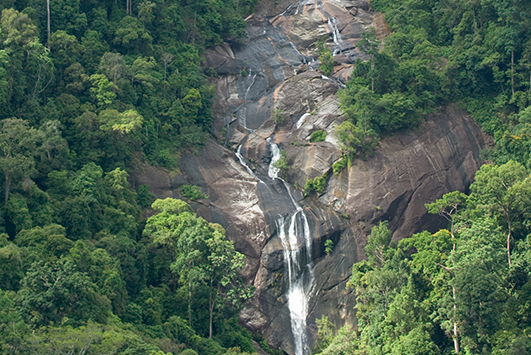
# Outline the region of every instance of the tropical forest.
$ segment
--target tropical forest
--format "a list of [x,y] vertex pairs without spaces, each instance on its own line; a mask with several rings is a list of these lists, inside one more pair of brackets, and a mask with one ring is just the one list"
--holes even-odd
[[385,355],[516,355],[531,354],[531,2],[521,0],[77,0],[0,0],[0,354],[13,355]]

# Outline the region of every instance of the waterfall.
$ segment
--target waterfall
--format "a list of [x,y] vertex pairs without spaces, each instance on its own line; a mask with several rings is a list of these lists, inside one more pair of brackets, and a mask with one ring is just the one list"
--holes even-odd
[[[314,280],[312,258],[312,243],[309,225],[307,217],[301,206],[297,203],[292,194],[287,183],[282,179],[278,177],[279,169],[273,166],[280,158],[280,150],[277,144],[271,142],[270,137],[267,140],[271,147],[272,157],[268,173],[269,177],[273,179],[280,179],[284,184],[287,190],[291,200],[296,209],[294,213],[289,216],[278,215],[276,221],[278,232],[283,248],[285,268],[287,271],[287,281],[288,285],[287,296],[291,326],[295,348],[295,355],[308,355],[311,350],[308,344],[307,326],[306,321],[308,314],[308,304]],[[304,248],[301,248],[301,242],[304,243]]]
[[293,14],[294,16],[301,12],[301,10],[305,7],[303,6],[309,5],[314,3],[314,1],[312,0],[300,0],[297,6],[295,13]]
[[270,178],[274,179],[278,178],[279,169],[274,166],[274,165],[280,158],[280,150],[276,144],[272,143],[270,138],[267,138],[266,142],[270,144],[271,148],[272,156],[272,158],[269,166],[268,175]]
[[341,37],[340,32],[337,25],[339,23],[337,19],[325,9],[324,5],[322,0],[298,0],[296,9],[293,14],[289,14],[290,10],[294,4],[290,5],[285,11],[277,16],[297,16],[298,14],[303,12],[305,7],[314,5],[315,7],[319,9],[326,19],[327,21],[327,25],[332,35],[334,46],[332,53],[334,56],[342,52],[342,48],[343,40]]
[[237,116],[238,123],[250,133],[255,132],[255,129],[251,129],[248,127],[247,126],[247,107],[244,107],[236,112]]
[[341,36],[337,27],[337,23],[338,23],[337,19],[333,17],[329,17],[328,20],[328,25],[331,31],[332,31],[333,39],[334,43],[338,46],[340,46],[342,42],[342,40]]
[[289,42],[294,51],[295,51],[300,58],[302,58],[302,61],[305,65],[307,62],[306,57],[299,51],[294,43],[290,41],[291,42]]
[[251,69],[250,67],[248,75],[251,76],[251,83],[250,84],[247,88],[245,93],[244,98],[246,101],[249,92],[251,88],[254,84],[256,79],[257,74],[254,74],[252,77],[251,75],[252,71],[252,67]]
[[306,113],[302,115],[299,119],[296,124],[296,128],[299,129],[302,125],[307,117],[310,116],[310,113]]
[[241,153],[241,144],[240,144],[237,149],[236,153],[235,154],[239,161],[242,166],[244,166],[249,174],[258,180],[259,183],[263,183],[263,181],[259,178],[258,177],[247,164],[244,159]]

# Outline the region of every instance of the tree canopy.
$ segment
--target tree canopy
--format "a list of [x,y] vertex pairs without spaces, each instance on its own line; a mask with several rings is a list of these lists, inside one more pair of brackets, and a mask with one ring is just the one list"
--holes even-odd
[[452,102],[467,110],[486,132],[494,136],[496,143],[493,149],[481,153],[487,163],[481,167],[467,193],[452,191],[435,201],[426,201],[427,212],[440,215],[448,221],[448,228],[435,233],[425,231],[393,243],[385,220],[373,228],[365,248],[368,259],[355,264],[349,284],[356,293],[357,328],[344,327],[334,336],[329,334],[325,317],[319,321],[318,342],[315,354],[522,354],[531,352],[529,294],[531,269],[530,248],[531,173],[529,141],[531,72],[530,59],[530,8],[525,1],[490,1],[374,0],[370,3],[374,10],[383,12],[392,33],[380,43],[370,31],[358,43],[358,48],[365,53],[366,60],[355,62],[352,78],[340,94],[340,101],[346,120],[335,129],[345,157],[334,164],[334,173],[338,173],[354,156],[364,157],[376,148],[377,138],[401,130],[415,129],[425,116]]
[[[243,255],[237,252],[221,226],[209,224],[195,214],[189,205],[179,200],[156,201],[148,186],[131,187],[130,174],[145,162],[171,169],[176,166],[176,157],[184,150],[196,150],[206,142],[212,119],[211,100],[213,93],[203,68],[202,51],[223,41],[240,42],[246,37],[244,17],[252,13],[256,0],[200,1],[101,1],[72,0],[0,2],[0,165],[3,195],[0,212],[0,354],[143,354],[147,355],[249,353],[254,352],[253,336],[234,320],[242,301],[253,293],[243,284],[239,273],[244,263]],[[201,276],[193,278],[185,267],[175,266],[184,255],[183,250],[201,251],[193,267]],[[194,279],[193,294],[188,293],[188,280]],[[174,217],[181,219],[181,225],[168,226]],[[189,305],[195,310],[190,318]]]

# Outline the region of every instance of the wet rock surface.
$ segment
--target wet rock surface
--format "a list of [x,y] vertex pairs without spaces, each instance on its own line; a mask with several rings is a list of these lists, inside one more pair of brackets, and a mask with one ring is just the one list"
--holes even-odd
[[[308,326],[311,334],[316,335],[315,319],[326,315],[338,328],[345,324],[355,325],[356,321],[353,309],[355,299],[352,291],[345,288],[353,263],[365,257],[363,250],[371,227],[383,220],[388,220],[394,239],[400,239],[425,229],[436,230],[445,222],[425,213],[424,203],[431,202],[448,192],[456,190],[465,191],[482,163],[478,152],[490,144],[490,138],[484,135],[468,115],[452,106],[440,113],[432,116],[417,131],[398,133],[383,140],[376,154],[365,161],[357,159],[351,168],[336,176],[332,175],[325,159],[316,159],[311,156],[327,154],[327,150],[338,154],[337,146],[327,142],[304,145],[292,145],[296,138],[295,132],[276,131],[275,138],[286,149],[294,182],[325,173],[330,175],[324,194],[302,198],[301,192],[293,191],[298,202],[305,210],[312,231],[315,280],[309,305]],[[240,319],[245,326],[264,335],[271,345],[292,354],[291,332],[284,276],[284,256],[274,220],[276,215],[289,212],[291,207],[284,185],[267,179],[261,167],[248,161],[253,170],[254,177],[240,164],[233,152],[212,141],[197,155],[183,155],[180,161],[180,173],[170,178],[168,172],[147,168],[137,181],[148,182],[156,175],[155,181],[169,181],[165,188],[159,185],[155,191],[162,197],[171,195],[179,199],[178,186],[185,183],[202,186],[210,199],[191,203],[198,213],[209,221],[219,223],[226,228],[228,237],[235,242],[236,248],[247,256],[244,278],[256,287],[255,297],[242,311]],[[328,238],[335,242],[331,255],[324,254],[324,243]],[[263,141],[263,149],[255,151],[267,161],[267,144]],[[317,128],[326,129],[326,124]]]
[[[398,133],[383,139],[376,154],[365,161],[357,160],[337,176],[332,175],[331,166],[341,155],[333,129],[343,121],[337,91],[350,76],[353,59],[364,56],[355,46],[363,31],[374,26],[379,37],[389,32],[381,15],[371,12],[369,3],[363,0],[301,1],[260,1],[255,14],[248,19],[248,41],[243,44],[226,44],[210,49],[205,54],[206,64],[219,74],[210,81],[216,88],[213,106],[215,118],[212,130],[214,138],[197,154],[183,154],[179,161],[179,171],[172,173],[147,167],[132,178],[136,184],[149,183],[158,196],[179,198],[178,187],[183,184],[198,184],[210,198],[191,203],[194,209],[207,220],[221,224],[238,250],[247,256],[244,278],[256,287],[255,296],[240,313],[240,321],[248,328],[263,335],[270,345],[291,354],[295,353],[286,294],[285,259],[276,219],[294,212],[295,204],[302,206],[311,230],[314,280],[311,285],[307,321],[310,346],[317,332],[314,319],[327,315],[336,327],[356,323],[353,292],[345,288],[353,263],[365,257],[363,251],[371,227],[382,220],[389,220],[394,239],[400,239],[427,228],[439,228],[441,221],[426,214],[424,203],[431,202],[450,191],[467,189],[481,163],[478,152],[489,144],[489,139],[465,113],[451,106],[432,116],[416,131]],[[284,150],[289,166],[286,176],[288,184],[268,176],[272,142]],[[327,78],[319,72],[314,43],[322,38],[335,54],[334,76]],[[307,180],[324,174],[328,177],[325,192],[305,197],[300,190]],[[311,144],[310,135],[317,130],[328,132],[325,141]],[[324,242],[330,238],[335,245],[330,255],[324,253]]]

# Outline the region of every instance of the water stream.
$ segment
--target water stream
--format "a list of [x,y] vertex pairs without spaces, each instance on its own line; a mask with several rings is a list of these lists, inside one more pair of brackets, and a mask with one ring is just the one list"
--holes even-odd
[[257,74],[255,72],[255,74],[251,76],[252,70],[252,68],[249,68],[249,72],[248,74],[251,78],[251,82],[247,89],[245,93],[244,98],[246,101],[249,92],[251,88],[254,84],[256,79]]
[[310,116],[310,113],[304,113],[299,119],[296,124],[296,128],[299,129],[302,125],[308,116]]
[[[332,53],[334,56],[342,52],[342,47],[343,41],[340,34],[338,27],[339,21],[327,11],[325,9],[322,0],[299,0],[294,16],[303,11],[304,7],[310,5],[315,5],[326,18],[327,20],[327,25],[332,35],[332,38],[335,45],[332,50]],[[284,13],[279,16],[285,15]]]
[[308,305],[314,281],[312,256],[312,243],[310,229],[307,217],[303,209],[294,199],[289,186],[284,180],[278,177],[279,169],[274,167],[274,163],[280,159],[280,148],[268,138],[267,141],[270,145],[272,156],[268,172],[270,179],[279,179],[283,182],[296,209],[290,216],[278,215],[276,221],[278,232],[283,248],[285,268],[287,272],[287,281],[288,287],[287,296],[291,327],[295,348],[295,355],[308,355],[311,350],[308,343],[307,325],[306,321],[308,314]]
[[242,166],[244,166],[249,174],[258,180],[259,183],[263,183],[263,181],[259,178],[258,177],[247,164],[244,159],[241,153],[241,144],[240,144],[237,149],[236,153],[235,154],[239,161]]
[[[270,221],[276,224],[278,236],[283,247],[285,291],[292,335],[293,355],[307,355],[311,353],[307,319],[309,315],[309,306],[315,285],[312,239],[312,233],[306,213],[294,197],[295,190],[279,176],[280,170],[273,165],[281,158],[280,150],[270,137],[266,140],[272,156],[267,172],[268,178],[261,174],[260,169],[256,173],[251,169],[249,161],[241,154],[241,145],[237,146],[236,156],[240,163],[258,182],[263,196],[270,206],[272,213]],[[262,103],[257,101],[260,96],[268,90],[261,62],[254,59],[254,53],[267,53],[276,60],[272,61],[274,74],[279,78],[284,78],[284,69],[277,69],[277,63],[283,63],[297,69],[301,64],[308,64],[311,71],[314,58],[304,54],[278,29],[268,26],[268,30],[260,29],[255,30],[257,46],[247,52],[243,52],[239,60],[249,63],[246,67],[248,71],[247,76],[240,79],[239,96],[248,102],[236,112],[238,124],[250,132],[254,132],[260,125],[259,117]],[[326,10],[322,0],[297,0],[278,16],[294,16],[310,9],[318,10],[327,19],[323,25],[327,26],[333,40],[332,51],[334,55],[340,53],[349,44],[342,39],[338,27],[338,20]],[[299,130],[311,114],[304,113],[294,125]],[[337,82],[332,78],[322,77],[326,81]],[[258,47],[261,40],[265,43]],[[262,58],[263,62],[270,58]]]
[[289,42],[294,51],[295,51],[300,58],[302,58],[302,61],[305,65],[307,62],[307,58],[299,51],[294,43],[290,41],[291,42]]

